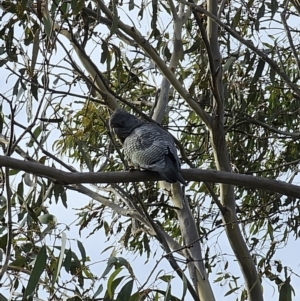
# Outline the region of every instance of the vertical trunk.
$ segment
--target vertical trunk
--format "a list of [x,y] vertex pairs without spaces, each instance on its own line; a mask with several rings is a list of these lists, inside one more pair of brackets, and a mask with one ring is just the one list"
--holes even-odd
[[190,259],[190,262],[188,262],[188,267],[189,273],[199,297],[200,301],[215,301],[214,295],[203,263],[202,252],[201,246],[199,242],[199,237],[194,217],[193,216],[188,203],[183,195],[182,190],[180,184],[176,183],[171,185],[172,189],[172,201],[174,206],[181,209],[180,210],[176,210],[183,240],[183,244],[188,247],[184,251]]
[[[255,265],[240,230],[236,214],[235,205],[235,199],[234,190],[232,185],[222,184],[220,186],[220,200],[225,209],[222,217],[228,239],[243,273],[245,283],[250,301],[263,301],[262,291]],[[223,125],[219,123],[215,120],[210,132],[212,145],[214,150],[214,155],[218,170],[231,171],[230,166],[228,153],[225,141]]]
[[[234,189],[232,185],[220,184],[220,200],[225,209],[222,217],[228,239],[241,268],[244,278],[250,301],[263,301],[262,291],[256,268],[241,232],[238,224],[235,207],[235,200]],[[225,139],[225,133],[223,124],[224,120],[223,90],[222,83],[221,55],[220,54],[218,40],[218,25],[208,18],[207,34],[214,60],[214,66],[216,70],[211,70],[212,76],[216,76],[217,87],[214,87],[221,97],[221,102],[214,99],[213,102],[214,111],[215,115],[212,121],[210,129],[210,134],[216,165],[218,170],[231,172],[231,167]],[[216,0],[207,0],[207,7],[209,12],[216,16],[217,15],[218,1]]]
[[[187,201],[186,202],[180,183],[171,184],[171,199],[175,207],[180,209],[176,210],[183,240],[183,242],[187,247],[184,251],[187,258],[190,258],[190,262],[188,262],[188,270],[195,289],[201,301],[215,301],[214,295],[203,263],[202,252],[201,246],[199,242],[199,237],[195,221]],[[174,50],[170,61],[169,68],[175,71],[179,61],[183,54],[182,41],[182,28],[185,21],[188,16],[185,10],[185,5],[181,4],[177,13],[172,1],[169,2],[172,12],[173,10],[174,26],[174,38],[173,42]],[[153,119],[160,123],[165,113],[165,111],[168,103],[170,84],[167,78],[165,76],[162,81],[160,95],[154,111]]]

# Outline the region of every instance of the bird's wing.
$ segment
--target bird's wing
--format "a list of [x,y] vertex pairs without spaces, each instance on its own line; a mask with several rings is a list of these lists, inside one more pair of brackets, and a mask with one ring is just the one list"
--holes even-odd
[[133,164],[133,165],[148,169],[157,170],[157,167],[161,169],[166,164],[165,159],[165,155],[170,155],[175,165],[179,166],[180,164],[178,159],[176,150],[172,136],[167,132],[158,126],[154,124],[148,123],[144,123],[139,127],[135,129],[125,140],[124,145],[124,151],[125,155]]

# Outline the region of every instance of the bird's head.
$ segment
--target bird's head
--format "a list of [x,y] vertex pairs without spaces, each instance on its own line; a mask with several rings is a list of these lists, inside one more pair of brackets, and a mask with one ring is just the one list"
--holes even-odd
[[116,109],[114,113],[111,116],[109,121],[110,127],[110,128],[118,137],[121,141],[123,143],[124,141],[136,127],[143,123],[142,121],[137,118],[133,115],[126,112],[120,109]]

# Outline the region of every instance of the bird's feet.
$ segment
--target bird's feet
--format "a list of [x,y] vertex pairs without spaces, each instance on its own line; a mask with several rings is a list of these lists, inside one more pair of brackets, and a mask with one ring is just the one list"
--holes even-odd
[[129,165],[127,169],[129,172],[140,171],[140,168],[133,165]]
[[145,171],[145,169],[141,168],[138,166],[129,166],[128,169],[130,172],[133,171]]

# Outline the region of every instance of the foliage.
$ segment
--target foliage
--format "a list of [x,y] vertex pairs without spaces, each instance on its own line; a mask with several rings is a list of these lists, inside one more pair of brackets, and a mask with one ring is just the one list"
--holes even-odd
[[[222,1],[219,5],[217,46],[207,47],[204,32],[209,30],[215,0],[198,6],[184,1],[105,1],[57,1],[2,1],[0,60],[2,88],[1,92],[0,123],[2,154],[73,172],[114,172],[118,173],[128,167],[119,142],[115,140],[109,130],[108,119],[117,103],[130,112],[142,118],[157,117],[157,106],[163,98],[168,101],[162,124],[178,141],[184,167],[207,168],[225,170],[219,163],[218,154],[225,152],[213,142],[216,136],[222,137],[222,132],[210,127],[198,110],[221,122],[232,171],[297,184],[299,157],[299,131],[300,91],[297,87],[300,74],[299,8],[296,1],[264,1],[250,0],[242,2]],[[181,277],[183,294],[176,297],[171,283],[176,270],[161,276],[157,268],[149,272],[149,279],[142,286],[128,260],[122,257],[122,249],[150,261],[157,257],[152,247],[159,242],[167,259],[169,254],[161,238],[157,234],[158,229],[177,246],[188,249],[178,216],[180,210],[171,201],[174,191],[158,182],[99,184],[87,186],[58,182],[55,178],[26,173],[20,168],[2,167],[2,192],[0,198],[0,252],[2,263],[1,285],[26,298],[36,298],[45,290],[48,299],[65,297],[69,300],[91,299],[116,300],[184,300],[187,289],[192,294],[189,284],[193,282],[187,272]],[[297,266],[288,266],[277,252],[299,238],[299,199],[272,191],[267,187],[263,190],[234,186],[237,220],[263,287],[270,283],[278,288],[277,300],[292,300],[294,290],[291,283],[299,280]],[[213,286],[227,286],[223,295],[240,300],[251,299],[251,292],[240,272],[218,244],[223,238],[222,230],[228,226],[218,200],[225,207],[222,197],[223,188],[216,181],[210,184],[191,181],[185,192],[197,229],[204,256],[204,264]],[[107,246],[101,246],[103,252],[112,249],[104,271],[92,271],[93,264],[82,241],[68,236],[69,227],[94,238],[101,232],[107,238]],[[85,203],[77,208],[77,225],[61,224],[52,212],[54,206],[75,207],[69,193],[74,190],[85,195]],[[184,251],[176,249],[171,251],[184,273],[189,260],[176,258],[174,252],[184,257]],[[219,104],[216,95],[220,92],[223,104]],[[209,56],[214,57],[215,71]],[[161,282],[168,284],[166,290]]]

